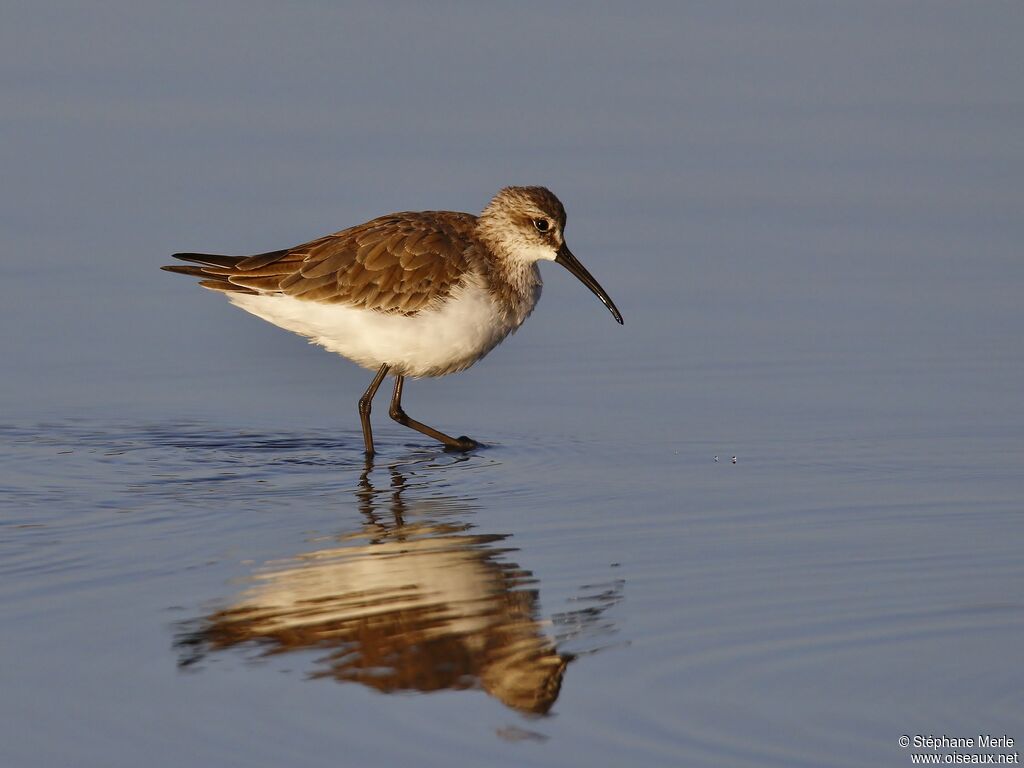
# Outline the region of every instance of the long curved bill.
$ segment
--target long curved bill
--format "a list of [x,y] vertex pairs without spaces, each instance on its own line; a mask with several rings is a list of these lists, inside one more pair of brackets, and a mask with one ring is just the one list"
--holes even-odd
[[623,325],[623,318],[612,300],[597,281],[571,252],[564,242],[556,254],[555,263],[560,264],[576,277],[598,297],[609,310],[619,324]]

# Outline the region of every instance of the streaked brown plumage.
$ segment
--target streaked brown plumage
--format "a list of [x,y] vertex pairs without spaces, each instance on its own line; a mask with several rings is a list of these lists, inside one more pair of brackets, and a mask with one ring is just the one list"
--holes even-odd
[[433,302],[444,299],[469,270],[470,262],[478,260],[478,246],[474,233],[476,217],[461,213],[433,211],[394,213],[317,239],[292,248],[248,257],[219,257],[216,264],[209,263],[210,256],[202,254],[177,254],[178,258],[206,262],[200,267],[167,267],[171,271],[207,278],[200,284],[224,292],[280,293],[309,301],[346,304],[364,309],[413,315]]

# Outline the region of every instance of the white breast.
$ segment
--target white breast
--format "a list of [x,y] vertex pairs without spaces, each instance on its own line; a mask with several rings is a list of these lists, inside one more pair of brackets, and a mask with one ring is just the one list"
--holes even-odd
[[229,294],[229,299],[237,306],[280,327],[307,337],[310,341],[370,369],[376,369],[385,363],[392,365],[395,373],[415,377],[438,376],[463,370],[481,358],[518,327],[533,308],[540,294],[539,286],[520,311],[513,313],[504,312],[478,278],[470,278],[437,307],[411,316],[385,313],[336,304],[324,304],[283,295]]

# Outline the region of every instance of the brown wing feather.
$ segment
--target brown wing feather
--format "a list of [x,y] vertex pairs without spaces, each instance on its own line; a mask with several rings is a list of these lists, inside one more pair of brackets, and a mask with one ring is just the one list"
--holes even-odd
[[386,312],[413,314],[448,295],[470,270],[469,253],[474,243],[475,217],[469,214],[446,212],[409,212],[388,215],[286,250],[246,257],[231,257],[196,254],[175,254],[178,258],[196,263],[199,267],[174,267],[172,271],[203,277],[203,285],[217,290],[286,294],[300,299],[343,304]]

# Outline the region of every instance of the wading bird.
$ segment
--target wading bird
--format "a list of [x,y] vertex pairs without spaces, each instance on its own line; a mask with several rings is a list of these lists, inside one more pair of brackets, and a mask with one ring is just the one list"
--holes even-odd
[[448,211],[392,213],[295,247],[246,257],[191,253],[173,254],[190,265],[163,266],[165,270],[201,278],[200,285],[226,294],[232,304],[377,372],[358,404],[366,453],[374,455],[370,414],[373,397],[389,372],[396,380],[389,413],[392,419],[443,443],[449,449],[467,451],[477,447],[476,441],[464,436],[455,438],[410,418],[402,408],[401,399],[405,377],[441,376],[467,369],[523,324],[539,300],[542,282],[536,262],[547,259],[563,266],[595,293],[621,325],[624,320],[610,297],[571,252],[564,240],[565,210],[558,198],[544,187],[504,187],[479,215]]

